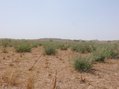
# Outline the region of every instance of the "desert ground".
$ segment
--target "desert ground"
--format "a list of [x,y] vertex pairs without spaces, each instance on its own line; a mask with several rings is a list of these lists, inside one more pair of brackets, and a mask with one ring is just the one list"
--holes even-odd
[[58,52],[54,55],[48,55],[44,54],[44,48],[43,46],[39,46],[32,48],[31,52],[16,52],[15,48],[11,46],[12,47],[5,47],[5,51],[7,52],[3,52],[3,48],[1,45],[0,50],[0,89],[119,89],[119,59],[117,58],[111,58],[105,59],[105,62],[95,62],[90,70],[91,71],[86,72],[78,71],[74,68],[74,57],[79,56],[84,56],[84,57],[91,54],[92,53],[81,53],[73,51],[69,48],[66,50],[56,49],[57,51]]

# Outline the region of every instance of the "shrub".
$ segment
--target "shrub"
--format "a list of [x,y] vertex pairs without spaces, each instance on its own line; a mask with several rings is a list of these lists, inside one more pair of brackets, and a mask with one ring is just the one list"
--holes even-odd
[[51,46],[44,47],[45,49],[45,54],[48,55],[55,55],[56,53],[56,49],[55,48]]
[[22,44],[18,46],[17,45],[16,50],[18,52],[31,52],[31,46],[27,44]]
[[91,69],[92,67],[92,63],[90,59],[91,58],[85,57],[77,57],[75,60],[74,65],[75,69],[79,71],[85,72]]

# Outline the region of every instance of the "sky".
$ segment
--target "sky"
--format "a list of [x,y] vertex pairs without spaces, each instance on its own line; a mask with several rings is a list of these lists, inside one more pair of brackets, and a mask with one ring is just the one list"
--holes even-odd
[[119,40],[119,0],[0,0],[0,38],[4,38],[25,39],[30,39],[49,38],[53,38],[72,39],[93,40]]

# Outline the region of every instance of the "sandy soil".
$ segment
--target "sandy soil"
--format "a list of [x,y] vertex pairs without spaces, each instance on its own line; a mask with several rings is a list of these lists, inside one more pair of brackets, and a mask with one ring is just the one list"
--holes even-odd
[[[0,52],[0,89],[32,89],[31,86],[34,89],[119,89],[119,60],[117,59],[110,59],[105,61],[107,62],[103,63],[97,63],[93,65],[93,68],[91,72],[87,73],[81,73],[75,70],[72,64],[73,64],[73,62],[72,58],[76,56],[76,55],[80,55],[82,54],[75,53],[69,50],[65,51],[58,50],[58,54],[57,52],[56,56],[51,56],[43,55],[43,48],[41,47],[37,47],[39,48],[34,48],[31,53],[16,53],[14,49],[12,48],[8,48],[8,53],[2,53],[1,49]],[[55,86],[56,84],[56,88],[52,88]]]

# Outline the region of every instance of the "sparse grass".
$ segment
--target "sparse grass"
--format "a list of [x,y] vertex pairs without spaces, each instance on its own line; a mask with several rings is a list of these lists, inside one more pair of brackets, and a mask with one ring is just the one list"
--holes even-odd
[[85,57],[76,57],[75,60],[74,65],[75,69],[82,72],[86,72],[90,70],[92,67],[92,63],[90,59],[91,58]]
[[26,52],[31,52],[31,48],[32,49],[30,45],[26,44],[22,44],[16,47],[16,52],[21,52],[19,53]]
[[56,49],[55,48],[51,46],[46,46],[48,47],[44,47],[45,53],[47,55],[55,55],[56,53]]

